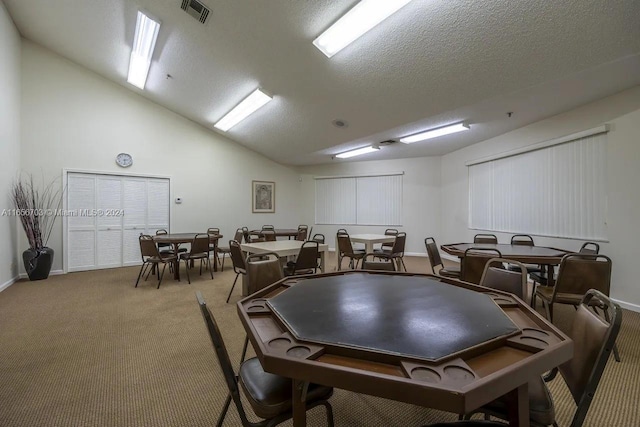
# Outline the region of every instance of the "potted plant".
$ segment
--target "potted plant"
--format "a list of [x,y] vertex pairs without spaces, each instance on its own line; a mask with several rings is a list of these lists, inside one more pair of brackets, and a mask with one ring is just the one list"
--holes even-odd
[[33,175],[29,174],[23,174],[11,186],[11,197],[14,205],[15,213],[19,218],[29,243],[29,248],[23,252],[23,258],[24,266],[30,280],[41,280],[47,278],[51,269],[54,253],[53,249],[46,246],[50,236],[59,210],[62,202],[62,192],[59,188],[56,179],[44,186],[44,179],[41,190],[34,185]]

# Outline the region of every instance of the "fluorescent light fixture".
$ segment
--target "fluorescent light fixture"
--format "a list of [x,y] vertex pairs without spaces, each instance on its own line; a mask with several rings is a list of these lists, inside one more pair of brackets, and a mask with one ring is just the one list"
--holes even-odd
[[226,132],[235,125],[272,100],[272,97],[267,95],[259,89],[257,89],[248,96],[216,123],[215,122],[214,127]]
[[160,23],[150,18],[142,12],[138,11],[134,41],[130,59],[129,69],[127,81],[140,89],[144,89],[148,74],[155,45],[160,27]]
[[341,50],[401,8],[412,0],[362,0],[336,22],[313,41],[313,44],[329,58]]
[[467,130],[471,127],[463,122],[429,130],[413,135],[400,138],[400,142],[408,144],[429,139],[434,138],[445,135]]
[[377,146],[368,146],[364,147],[348,151],[341,153],[335,155],[335,157],[340,158],[348,158],[373,152],[378,151],[380,148]]

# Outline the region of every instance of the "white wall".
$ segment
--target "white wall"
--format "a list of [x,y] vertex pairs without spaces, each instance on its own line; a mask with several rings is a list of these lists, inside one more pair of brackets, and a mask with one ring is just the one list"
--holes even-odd
[[[415,254],[425,254],[424,238],[430,236],[440,239],[440,211],[439,207],[440,197],[440,157],[424,157],[418,158],[381,161],[337,162],[333,164],[303,167],[297,168],[302,176],[301,196],[302,221],[314,226],[313,233],[324,233],[329,246],[334,248],[336,230],[345,226],[314,225],[315,213],[315,187],[314,176],[356,175],[373,173],[404,172],[403,183],[403,227],[395,227],[407,233],[405,252]],[[346,227],[350,234],[365,233],[375,233],[382,234],[387,227],[383,226],[360,226],[350,225]]]
[[[442,197],[441,210],[443,241],[450,242],[470,241],[477,231],[468,229],[468,176],[465,162],[566,135],[607,123],[611,124],[612,128],[608,135],[607,185],[608,189],[608,243],[601,244],[601,252],[613,259],[611,297],[640,307],[640,289],[637,278],[638,249],[640,245],[640,227],[638,223],[640,214],[640,86],[628,90],[570,111],[457,151],[442,157]],[[535,237],[536,244],[574,250],[578,250],[583,241]],[[510,235],[497,233],[500,241],[509,242]]]
[[[232,238],[236,228],[241,226],[256,227],[266,223],[284,227],[295,227],[299,222],[297,196],[299,189],[298,174],[292,169],[278,164],[170,111],[31,42],[22,40],[22,117],[28,118],[22,122],[21,167],[37,176],[61,177],[63,168],[139,174],[171,176],[171,198],[182,197],[182,205],[172,204],[171,230],[175,232],[204,231],[209,227],[219,227],[226,238]],[[252,179],[276,182],[276,214],[251,214],[251,183]],[[49,246],[56,251],[53,270],[62,270],[62,221],[57,221]],[[124,170],[115,165],[115,156],[122,151],[133,155],[134,165]]]
[[[13,208],[10,197],[10,188],[11,184],[18,174],[20,157],[20,36],[3,3],[0,1],[0,154],[0,210]],[[0,290],[9,285],[17,275],[18,270],[17,229],[17,222],[15,218],[3,215],[0,219]]]

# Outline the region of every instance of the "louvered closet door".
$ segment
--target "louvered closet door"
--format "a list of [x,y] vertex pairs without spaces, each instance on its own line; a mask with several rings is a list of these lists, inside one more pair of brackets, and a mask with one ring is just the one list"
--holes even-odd
[[96,208],[96,179],[95,175],[69,174],[67,182],[67,208],[69,215],[67,219],[68,234],[67,243],[68,271],[81,271],[95,268],[96,262],[96,228],[95,217],[88,214]]
[[64,249],[68,271],[78,271],[126,266],[141,265],[141,256],[139,242],[139,234],[154,234],[158,228],[169,230],[170,194],[170,181],[166,179],[97,174],[67,173],[67,209],[77,215],[67,217],[67,243]]
[[139,234],[147,234],[146,226],[147,222],[147,180],[143,178],[127,178],[123,178],[123,207],[124,213],[123,220],[123,237],[124,241],[123,250],[123,266],[138,265],[141,261],[141,256],[139,242]]
[[122,231],[122,225],[123,217],[118,215],[122,205],[122,177],[98,176],[96,181],[97,189],[97,206],[98,216],[96,216],[97,234],[97,243],[96,247],[97,257],[97,268],[109,268],[122,266],[123,258]]

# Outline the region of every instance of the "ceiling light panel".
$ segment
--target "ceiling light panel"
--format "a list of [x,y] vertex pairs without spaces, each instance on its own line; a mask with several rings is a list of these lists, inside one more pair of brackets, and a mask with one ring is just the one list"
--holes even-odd
[[411,1],[412,0],[362,0],[312,42],[313,44],[329,58],[347,46]]
[[224,117],[214,124],[214,127],[226,132],[238,123],[269,102],[273,99],[259,89],[257,89],[237,105],[237,106],[227,113]]
[[127,81],[131,84],[143,90],[146,82],[157,38],[160,26],[160,23],[150,18],[142,12],[138,11],[134,41],[131,54]]
[[400,142],[408,144],[450,134],[468,130],[470,129],[470,126],[464,123],[457,123],[451,125],[429,130],[412,135],[400,138]]
[[380,148],[376,146],[367,146],[361,148],[341,153],[335,155],[335,157],[340,158],[348,158],[356,156],[370,153],[378,151]]

